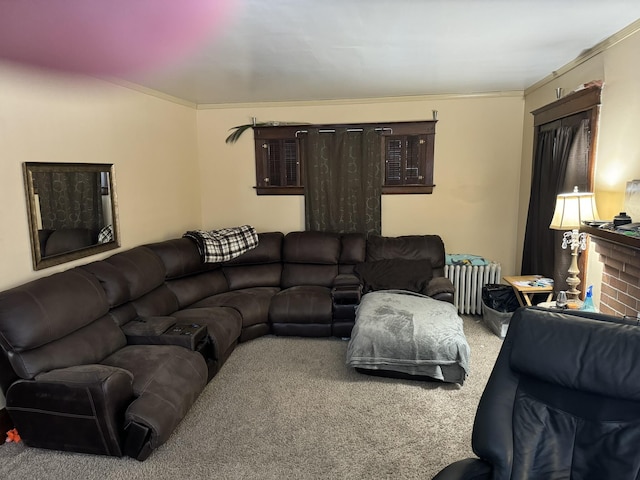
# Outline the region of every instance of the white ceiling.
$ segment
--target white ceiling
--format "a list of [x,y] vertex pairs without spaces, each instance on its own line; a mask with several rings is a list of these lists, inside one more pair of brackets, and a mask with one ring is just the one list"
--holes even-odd
[[640,19],[640,0],[266,0],[235,0],[235,4],[224,24],[209,41],[190,57],[166,69],[127,80],[197,104],[206,104],[365,98],[434,94],[463,94],[523,90],[575,59],[583,52]]

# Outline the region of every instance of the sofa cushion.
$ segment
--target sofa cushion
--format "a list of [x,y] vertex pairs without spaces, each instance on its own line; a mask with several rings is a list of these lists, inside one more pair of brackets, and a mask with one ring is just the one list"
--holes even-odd
[[142,246],[141,246],[114,255],[104,260],[117,268],[126,280],[130,299],[136,299],[156,288],[164,282],[166,271],[164,265],[159,257],[150,249]]
[[366,255],[366,238],[364,234],[356,233],[351,233],[347,234],[343,234],[341,238],[341,249],[339,261],[341,265],[345,264],[350,265],[354,265],[365,261]]
[[166,279],[172,279],[179,278],[212,269],[218,268],[219,264],[209,263],[204,264],[197,245],[191,238],[178,238],[146,245],[151,250],[159,257],[164,265],[166,272]]
[[256,287],[246,289],[236,290],[212,296],[204,299],[194,304],[190,308],[213,307],[229,307],[238,311],[242,318],[242,327],[268,322],[269,308],[272,298],[281,290],[276,287]]
[[131,302],[139,316],[147,317],[150,316],[162,316],[169,315],[179,308],[179,304],[175,295],[166,284],[162,284],[156,288]]
[[252,265],[238,265],[223,267],[224,274],[227,279],[230,290],[244,289],[254,287],[279,287],[281,283],[282,265],[279,263],[270,263],[272,264]]
[[97,261],[78,267],[94,275],[100,283],[106,294],[109,306],[113,308],[123,304],[130,300],[130,293],[127,279],[117,267],[110,263],[103,261]]
[[364,293],[372,291],[397,289],[426,294],[428,284],[433,276],[430,260],[408,260],[400,258],[359,263],[354,270],[361,279],[364,286]]
[[18,353],[10,351],[8,357],[15,371],[21,378],[30,379],[41,373],[54,369],[69,367],[77,365],[97,363],[107,356],[126,345],[126,339],[123,333],[112,320],[109,316],[105,316],[63,337],[36,348]]
[[339,271],[338,263],[340,258],[341,244],[339,234],[311,231],[303,232],[291,232],[285,236],[283,246],[283,267],[281,283],[282,288],[288,288],[301,285],[312,285],[326,287],[332,286],[334,278],[338,275]]
[[284,264],[283,269],[281,284],[284,289],[302,285],[308,285],[326,287],[331,287],[335,279],[339,273],[339,266],[337,265],[294,264]]
[[400,258],[410,260],[430,260],[434,276],[444,276],[445,256],[444,244],[441,238],[437,235],[414,235],[394,237],[386,237],[375,235],[370,235],[367,239],[367,243],[366,262],[388,259]]
[[258,245],[254,248],[222,264],[225,266],[236,265],[255,265],[277,263],[281,262],[283,234],[279,232],[268,232],[258,234]]
[[80,269],[73,269],[42,278],[0,293],[0,341],[5,349],[9,351],[20,352],[38,347],[64,337],[96,320],[106,314],[109,307],[106,295],[95,277]]
[[284,237],[283,252],[283,262],[288,263],[337,265],[339,261],[341,248],[340,238],[338,234],[312,231],[304,231],[302,232],[293,232],[289,233]]
[[121,326],[132,320],[136,319],[139,316],[134,307],[131,303],[126,303],[126,304],[113,308],[109,311],[108,315],[113,321],[116,325]]
[[273,297],[269,310],[269,319],[271,323],[323,324],[331,324],[332,320],[332,300],[329,288],[318,286],[295,286],[284,290]]
[[184,308],[195,303],[200,300],[207,297],[228,291],[229,287],[227,280],[221,269],[217,269],[167,281],[167,286],[174,294],[178,302],[179,308]]

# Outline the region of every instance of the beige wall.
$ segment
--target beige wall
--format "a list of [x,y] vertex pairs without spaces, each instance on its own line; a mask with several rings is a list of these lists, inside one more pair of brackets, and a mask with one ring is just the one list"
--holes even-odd
[[[578,85],[594,80],[604,80],[597,145],[595,175],[595,190],[597,206],[602,219],[610,219],[623,209],[625,184],[628,180],[640,178],[640,95],[640,64],[635,60],[640,49],[640,33],[635,33],[610,46],[591,58],[542,85],[528,90],[525,96],[525,115],[522,156],[522,167],[518,233],[519,264],[521,260],[521,252],[528,205],[531,174],[533,131],[533,117],[528,113],[555,100],[555,87],[564,88],[565,94],[575,89]],[[594,285],[596,304],[599,297],[601,266],[592,246],[588,252],[587,279],[578,289],[585,290],[587,285]]]
[[[520,94],[468,97],[428,97],[357,102],[328,102],[312,104],[263,105],[196,109],[103,81],[68,79],[21,71],[0,63],[0,290],[114,253],[110,252],[38,272],[32,270],[21,165],[25,161],[115,163],[122,248],[178,236],[190,228],[213,228],[249,223],[261,230],[291,231],[304,228],[303,197],[256,196],[252,136],[250,131],[234,146],[223,143],[229,128],[252,119],[328,123],[402,121],[430,119],[433,108],[439,110],[436,140],[435,190],[432,195],[384,196],[383,201],[383,235],[438,233],[443,237],[448,253],[475,253],[501,262],[504,274],[518,273],[528,204],[532,145],[532,110],[554,100],[556,86],[569,91],[579,84],[595,79],[605,80],[596,166],[596,192],[599,211],[608,219],[621,209],[625,181],[640,177],[640,95],[640,65],[635,60],[640,49],[640,37],[637,33],[546,84],[529,90],[524,100]],[[588,283],[597,285],[598,265],[590,262]]]
[[440,234],[449,253],[471,253],[485,256],[502,264],[505,274],[513,273],[515,267],[523,110],[524,102],[520,93],[492,96],[448,97],[426,97],[358,102],[327,102],[310,105],[302,103],[215,108],[201,108],[198,112],[198,138],[201,178],[203,227],[209,229],[248,223],[261,231],[270,230],[291,231],[304,229],[304,200],[302,196],[257,196],[254,191],[255,173],[253,136],[250,130],[235,145],[227,145],[224,141],[231,127],[250,122],[253,116],[259,121],[306,122],[319,124],[423,120],[431,119],[433,108],[439,111],[436,133],[434,179],[436,186],[432,195],[384,195],[382,203],[383,235]]
[[623,209],[625,185],[627,181],[640,178],[640,95],[640,63],[636,60],[640,49],[640,32],[610,48],[603,55],[605,85],[603,93],[597,156],[596,194],[599,199],[598,206],[604,219],[611,219]]
[[123,248],[180,235],[188,228],[200,227],[200,199],[196,155],[196,108],[168,101],[113,84],[93,79],[68,78],[24,71],[0,63],[0,291],[32,279],[112,254],[118,250],[34,273],[32,266],[22,169],[22,162],[81,162],[114,163],[122,244]]

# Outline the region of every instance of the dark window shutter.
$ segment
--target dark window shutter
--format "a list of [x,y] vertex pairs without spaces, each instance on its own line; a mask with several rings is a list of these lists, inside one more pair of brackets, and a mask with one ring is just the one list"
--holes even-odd
[[398,185],[402,184],[403,152],[403,143],[402,138],[392,137],[388,137],[386,144],[386,155],[385,162],[386,180],[385,184],[392,185]]
[[423,175],[422,177],[423,164],[421,152],[421,148],[420,137],[416,136],[408,136],[406,139],[406,143],[407,151],[404,184],[417,184],[422,183]]
[[291,186],[299,185],[299,162],[297,142],[296,140],[284,140],[284,158],[285,174],[286,180],[284,185]]
[[416,135],[404,135],[402,136],[387,136],[385,143],[385,185],[419,185],[425,183],[424,173],[426,165],[426,151],[425,147],[426,141],[422,136]]
[[267,180],[265,179],[265,185],[276,186],[295,186],[299,185],[299,162],[297,141],[294,139],[272,140],[263,140],[263,148],[266,152],[266,164]]
[[269,140],[266,142],[267,148],[267,158],[268,184],[278,186],[282,185],[281,180],[281,145],[279,140]]

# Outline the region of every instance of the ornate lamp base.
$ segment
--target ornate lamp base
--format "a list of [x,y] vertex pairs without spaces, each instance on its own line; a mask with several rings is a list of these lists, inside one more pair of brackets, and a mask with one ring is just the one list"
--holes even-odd
[[574,230],[565,232],[563,238],[562,248],[570,247],[572,257],[570,266],[568,270],[569,276],[566,281],[569,287],[567,294],[568,299],[579,300],[580,291],[576,288],[580,283],[578,276],[580,272],[578,266],[577,262],[579,251],[586,249],[586,233],[579,233],[577,229]]

